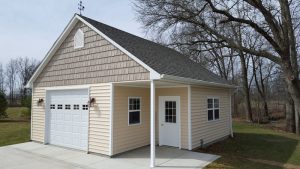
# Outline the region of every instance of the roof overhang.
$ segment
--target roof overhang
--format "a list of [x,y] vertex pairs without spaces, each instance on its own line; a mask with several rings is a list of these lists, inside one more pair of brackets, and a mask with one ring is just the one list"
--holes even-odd
[[218,87],[234,89],[238,87],[237,86],[223,83],[219,83],[211,82],[200,80],[189,78],[174,76],[170,75],[162,74],[160,79],[163,80],[169,81],[180,82],[184,84],[195,85],[209,86],[214,87]]

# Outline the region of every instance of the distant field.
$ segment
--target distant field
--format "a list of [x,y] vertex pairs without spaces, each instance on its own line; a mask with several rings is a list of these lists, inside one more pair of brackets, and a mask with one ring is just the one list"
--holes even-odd
[[7,109],[8,118],[0,120],[0,146],[4,146],[7,145],[20,143],[29,141],[30,139],[30,116],[29,109],[24,107],[15,107],[11,108],[11,107]]

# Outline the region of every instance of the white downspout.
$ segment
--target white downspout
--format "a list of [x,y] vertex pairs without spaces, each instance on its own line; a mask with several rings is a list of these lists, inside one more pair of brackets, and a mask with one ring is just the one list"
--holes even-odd
[[150,167],[153,168],[155,167],[155,84],[154,80],[151,80],[151,95],[150,99],[151,104],[149,105],[151,105],[150,110],[151,108],[151,122],[150,120],[151,126],[151,131],[150,148],[151,149],[150,152],[151,152],[150,155]]

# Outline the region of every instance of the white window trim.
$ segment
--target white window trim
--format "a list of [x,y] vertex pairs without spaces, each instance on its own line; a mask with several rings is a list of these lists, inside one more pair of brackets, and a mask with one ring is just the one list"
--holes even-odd
[[[219,121],[220,119],[220,111],[221,113],[220,108],[220,98],[218,97],[207,97],[206,104],[207,104],[209,103],[207,103],[208,99],[212,99],[213,101],[213,107],[212,108],[208,108],[208,105],[207,106],[207,120],[208,122]],[[213,110],[213,119],[211,120],[208,119],[208,112],[209,110]],[[217,108],[214,107],[214,100],[217,99],[219,100],[219,107]],[[219,118],[217,119],[215,119],[215,109],[218,109],[219,111]]]
[[[128,126],[132,126],[141,125],[142,123],[142,112],[141,114],[142,101],[141,97],[128,97],[128,106],[127,104],[128,112]],[[140,111],[140,122],[139,123],[131,124],[129,122],[129,116],[130,112],[134,112],[135,111]],[[140,109],[138,110],[129,110],[130,99],[139,99],[140,101]]]
[[[83,48],[84,46],[85,41],[84,32],[79,28],[76,32],[73,38],[74,48],[75,49]],[[75,38],[79,33],[81,37],[82,35],[83,37],[82,42],[79,43],[83,43],[81,45],[77,45],[76,47],[75,43],[76,45],[75,41],[76,39]]]

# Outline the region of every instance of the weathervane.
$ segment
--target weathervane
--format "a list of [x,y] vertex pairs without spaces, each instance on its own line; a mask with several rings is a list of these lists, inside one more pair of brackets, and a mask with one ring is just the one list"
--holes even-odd
[[85,7],[82,5],[82,1],[80,0],[80,2],[78,4],[79,14],[82,15],[82,10],[83,12]]

